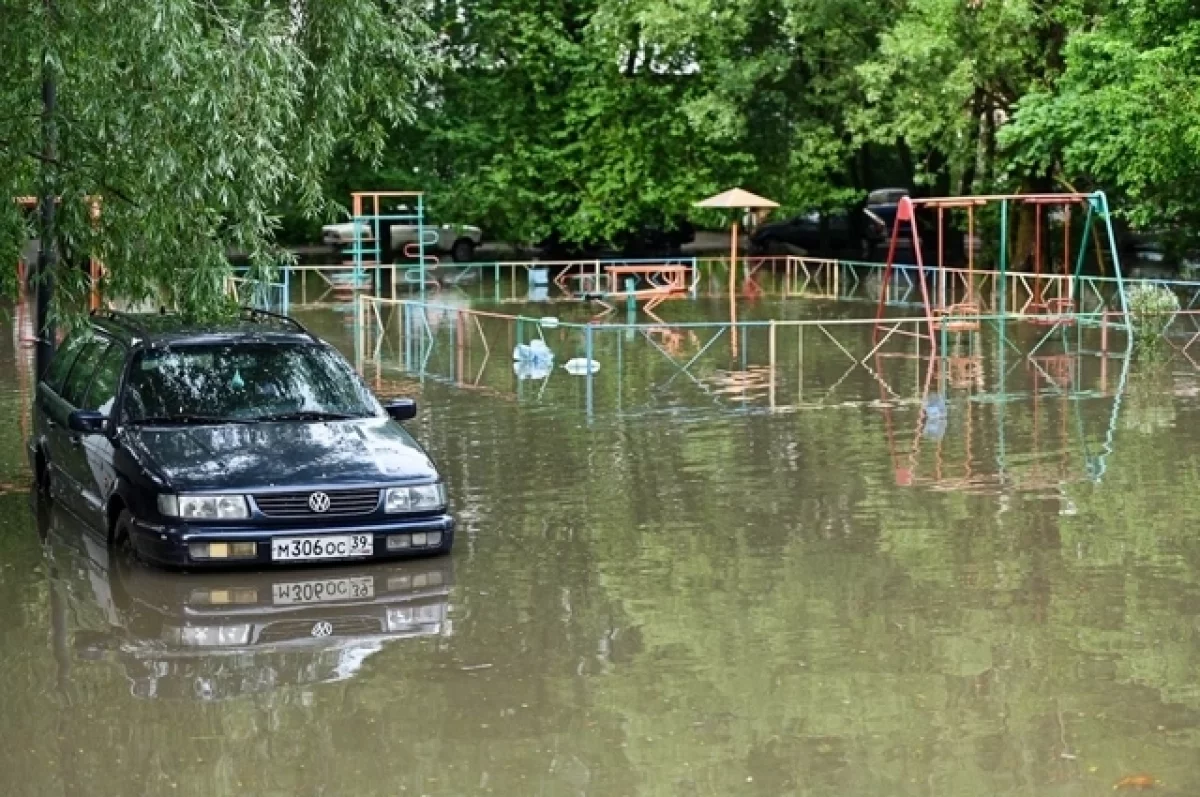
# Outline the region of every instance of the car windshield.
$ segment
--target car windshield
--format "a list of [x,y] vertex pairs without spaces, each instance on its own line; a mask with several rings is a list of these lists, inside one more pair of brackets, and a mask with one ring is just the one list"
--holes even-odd
[[125,420],[132,423],[156,423],[247,422],[263,420],[330,420],[377,416],[382,410],[342,357],[330,349],[317,344],[245,343],[233,345],[191,345],[139,352],[131,366],[124,401]]

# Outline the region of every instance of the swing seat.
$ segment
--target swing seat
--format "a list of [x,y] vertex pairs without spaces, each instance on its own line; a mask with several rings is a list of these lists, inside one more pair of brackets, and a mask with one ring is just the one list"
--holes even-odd
[[1070,325],[1075,323],[1074,315],[1075,309],[1075,303],[1073,299],[1067,298],[1051,298],[1042,303],[1031,304],[1026,308],[1026,312],[1033,316],[1029,321],[1036,325]]
[[953,305],[938,312],[942,317],[938,322],[938,328],[951,332],[970,332],[977,331],[980,327],[979,317],[980,309],[977,304],[968,302]]

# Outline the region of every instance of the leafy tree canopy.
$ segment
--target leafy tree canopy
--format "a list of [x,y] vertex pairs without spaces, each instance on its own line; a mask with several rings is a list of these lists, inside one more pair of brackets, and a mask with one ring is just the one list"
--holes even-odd
[[[1200,230],[1200,107],[1195,98],[1200,70],[1200,25],[1186,0],[525,0],[253,0],[96,0],[1,0],[0,194],[34,194],[45,176],[62,195],[60,244],[75,259],[94,251],[110,266],[110,291],[138,297],[162,282],[187,302],[203,305],[219,294],[230,250],[244,251],[259,268],[279,259],[276,236],[282,216],[314,226],[337,216],[330,203],[357,189],[425,189],[434,220],[481,224],[489,238],[516,241],[617,242],[645,225],[669,227],[694,214],[693,201],[737,184],[780,201],[785,212],[850,205],[874,188],[898,185],[933,193],[1102,187],[1136,225]],[[44,169],[40,84],[44,63],[58,83],[57,150]],[[28,233],[28,215],[0,202],[0,256],[10,260]],[[89,219],[87,196],[102,196],[100,222]],[[83,289],[63,267],[68,297]]]
[[[385,0],[0,0],[0,189],[0,262],[12,263],[30,229],[29,218],[7,197],[33,194],[45,188],[61,196],[58,239],[64,258],[58,269],[59,304],[66,307],[83,288],[79,260],[92,253],[108,265],[108,293],[137,299],[163,288],[185,307],[204,308],[220,302],[231,250],[246,253],[254,267],[267,268],[281,257],[273,239],[284,204],[310,216],[327,212],[322,181],[338,146],[366,164],[379,157],[387,130],[411,115],[414,92],[430,75],[429,29],[412,3]],[[42,67],[57,84],[57,104],[50,118],[58,148],[48,156],[43,149]],[[92,219],[88,197],[99,197],[99,219]]]

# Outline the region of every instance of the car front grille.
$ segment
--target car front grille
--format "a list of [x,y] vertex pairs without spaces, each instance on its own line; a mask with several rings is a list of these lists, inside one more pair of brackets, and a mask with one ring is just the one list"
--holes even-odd
[[[380,497],[380,489],[370,490],[339,490],[260,494],[253,495],[254,501],[260,511],[268,517],[288,518],[345,517],[371,514],[378,508]],[[315,512],[310,505],[310,497],[317,492],[323,492],[329,497],[329,509],[324,512]]]
[[307,638],[339,637],[375,635],[383,632],[383,625],[380,618],[367,616],[347,616],[324,621],[306,620],[282,620],[269,623],[262,628],[256,641],[260,643],[282,642]]

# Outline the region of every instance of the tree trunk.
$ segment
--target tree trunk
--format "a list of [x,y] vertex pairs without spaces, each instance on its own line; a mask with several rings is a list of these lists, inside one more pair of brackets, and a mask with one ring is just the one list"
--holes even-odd
[[864,143],[859,149],[856,155],[856,167],[857,187],[867,191],[869,191],[876,187],[874,183],[873,166],[869,143]]
[[982,111],[985,103],[982,89],[977,89],[972,104],[972,111],[974,123],[969,149],[970,156],[965,165],[960,180],[959,195],[970,195],[973,191],[979,157],[979,144],[982,131]]
[[948,170],[948,157],[939,149],[933,149],[926,159],[926,173],[935,176],[932,185],[932,196],[945,196],[950,193],[951,179]]
[[995,117],[997,110],[994,102],[989,100],[985,105],[981,131],[983,151],[982,158],[982,189],[986,192],[991,190],[994,183],[994,168],[997,146],[996,136]]
[[[1032,272],[1037,262],[1036,214],[1041,206],[1021,203],[1017,215],[1017,238],[1010,270]],[[1053,191],[1053,182],[1049,175],[1040,175],[1024,179],[1021,185],[1020,193],[1048,193]],[[1053,273],[1049,232],[1044,208],[1042,223],[1041,274]]]
[[[48,51],[43,55],[42,78],[42,146],[39,231],[40,249],[33,281],[35,288],[35,332],[37,339],[35,355],[35,370],[39,378],[43,376],[55,350],[56,334],[51,312],[54,287],[54,276],[57,264],[56,227],[56,203],[58,199],[58,189],[55,168],[57,153],[57,134],[56,123],[57,89],[56,80]],[[54,6],[52,0],[43,0],[48,29],[53,23]]]
[[905,186],[914,196],[916,187],[915,182],[915,168],[913,162],[911,149],[904,138],[897,139],[897,154],[901,163],[905,176]]

